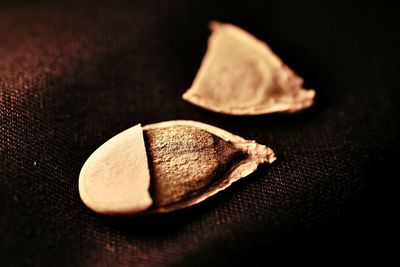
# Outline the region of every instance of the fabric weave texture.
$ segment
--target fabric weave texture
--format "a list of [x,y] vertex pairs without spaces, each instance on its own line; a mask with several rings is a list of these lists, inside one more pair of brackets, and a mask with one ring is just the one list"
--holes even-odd
[[[277,248],[324,250],[329,255],[354,254],[355,247],[365,252],[384,248],[391,237],[395,174],[399,144],[399,120],[400,48],[398,7],[381,2],[369,5],[287,1],[126,1],[66,2],[42,1],[32,2],[13,1],[0,3],[0,255],[4,266],[242,266],[251,261],[266,266]],[[197,206],[167,215],[138,218],[116,218],[97,215],[85,207],[79,198],[78,177],[80,169],[87,158],[97,147],[114,135],[138,123],[143,125],[174,119],[189,119],[211,124],[270,147],[276,152],[278,159],[272,166],[261,166],[257,171],[216,196]],[[268,43],[283,60],[304,79],[306,88],[315,88],[317,93],[315,106],[298,114],[249,117],[232,117],[206,111],[181,100],[181,95],[191,84],[206,49],[209,32],[206,24],[213,19],[236,24]]]

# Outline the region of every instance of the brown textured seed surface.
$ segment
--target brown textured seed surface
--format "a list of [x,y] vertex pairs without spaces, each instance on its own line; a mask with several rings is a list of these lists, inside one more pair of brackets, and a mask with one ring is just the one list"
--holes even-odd
[[183,95],[183,99],[201,107],[217,112],[233,115],[253,115],[277,112],[294,112],[311,106],[315,95],[315,90],[305,90],[302,86],[303,82],[302,78],[298,76],[278,58],[266,44],[240,28],[233,25],[214,22],[211,25],[212,33],[208,41],[208,48],[191,88]]
[[144,131],[145,138],[148,148],[149,165],[152,178],[152,193],[154,204],[158,206],[163,206],[171,204],[200,193],[205,188],[214,182],[223,171],[225,171],[233,159],[243,153],[230,143],[208,132],[192,127],[182,125]]
[[[148,210],[151,213],[168,212],[192,206],[214,195],[228,187],[234,182],[254,172],[259,164],[271,163],[277,159],[271,149],[254,141],[247,140],[219,128],[207,124],[194,121],[178,120],[151,124],[143,127],[147,148],[153,152],[148,152],[149,162],[152,178],[152,196],[156,204]],[[195,184],[187,180],[187,176],[197,177]],[[180,168],[184,172],[176,171],[176,167]],[[179,160],[171,159],[178,155]],[[158,198],[155,194],[159,194],[163,197]],[[148,133],[153,134],[149,139]]]

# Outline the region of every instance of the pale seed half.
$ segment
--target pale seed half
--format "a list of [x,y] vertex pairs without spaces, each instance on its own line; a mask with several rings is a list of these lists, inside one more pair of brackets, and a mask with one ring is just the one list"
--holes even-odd
[[149,193],[150,177],[145,146],[143,138],[143,133],[141,125],[139,124],[126,130],[111,138],[97,149],[87,160],[82,168],[79,178],[79,190],[82,201],[91,209],[96,212],[106,214],[127,214],[140,212],[149,208],[153,202]]

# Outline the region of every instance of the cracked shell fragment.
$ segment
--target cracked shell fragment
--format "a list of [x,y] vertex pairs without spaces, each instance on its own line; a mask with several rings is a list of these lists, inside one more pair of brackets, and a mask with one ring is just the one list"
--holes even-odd
[[272,163],[275,159],[273,151],[267,147],[245,139],[213,126],[193,121],[169,121],[143,126],[137,125],[117,135],[98,148],[89,158],[83,167],[79,179],[79,189],[82,200],[90,208],[98,213],[113,214],[163,213],[191,206],[202,201],[224,189],[237,180],[250,174],[262,163]]
[[256,115],[280,112],[292,113],[306,108],[314,104],[315,90],[304,90],[303,85],[303,79],[297,75],[276,56],[267,44],[257,39],[249,33],[234,25],[212,22],[211,27],[212,33],[208,41],[208,47],[199,70],[190,89],[183,94],[183,99],[193,104],[212,111],[232,115]]

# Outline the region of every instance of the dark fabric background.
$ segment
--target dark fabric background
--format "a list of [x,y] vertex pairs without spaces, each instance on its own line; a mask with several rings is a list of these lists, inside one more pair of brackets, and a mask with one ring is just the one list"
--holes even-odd
[[[304,251],[303,255],[325,254],[327,260],[344,255],[369,257],[384,249],[382,260],[386,258],[394,238],[395,191],[394,182],[398,168],[400,66],[399,7],[381,2],[367,5],[287,1],[196,1],[77,2],[54,3],[46,2],[26,3],[16,1],[0,3],[0,255],[3,266],[194,266],[243,265],[250,260],[266,266],[276,254],[276,248],[289,248],[293,251]],[[145,218],[110,218],[97,215],[87,209],[80,201],[77,185],[80,168],[88,156],[108,138],[137,123],[147,124],[174,119],[193,119],[214,125],[269,146],[276,151],[279,160],[271,166],[264,167],[201,205],[168,215]],[[300,114],[251,117],[230,117],[208,112],[182,101],[180,96],[191,84],[205,51],[209,32],[206,24],[212,19],[237,24],[268,43],[283,60],[305,79],[305,86],[317,90],[316,106]],[[291,257],[293,253],[286,253],[283,258]]]

